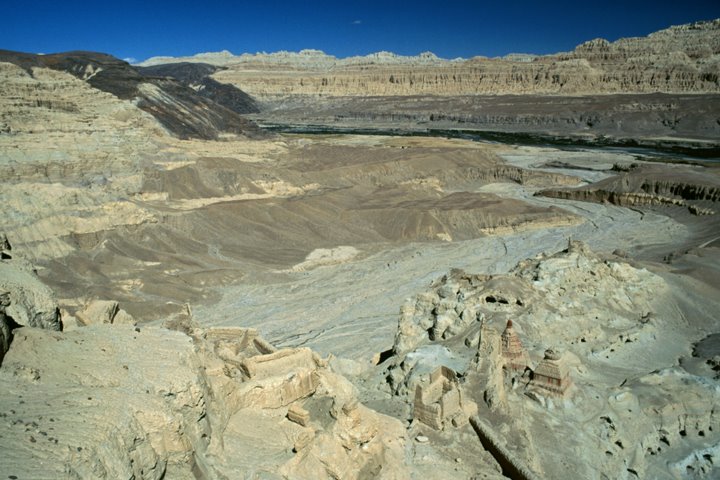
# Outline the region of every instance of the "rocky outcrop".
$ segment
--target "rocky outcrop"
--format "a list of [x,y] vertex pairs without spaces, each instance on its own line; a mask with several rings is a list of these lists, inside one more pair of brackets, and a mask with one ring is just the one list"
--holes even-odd
[[[207,62],[223,67],[212,74],[219,82],[234,85],[253,96],[261,107],[262,114],[257,121],[268,124],[327,125],[374,129],[382,125],[389,128],[456,129],[543,134],[544,138],[522,140],[534,143],[554,142],[558,137],[571,136],[576,141],[629,146],[639,145],[660,146],[665,150],[717,157],[720,126],[717,122],[719,82],[720,19],[661,30],[646,37],[623,39],[613,42],[593,40],[580,45],[572,52],[541,56],[513,56],[491,59],[478,57],[467,60],[444,60],[428,53],[415,57],[404,57],[382,52],[376,55],[339,59],[318,51],[288,52],[234,56],[228,52],[193,57],[152,59],[143,64],[179,62]],[[689,143],[688,139],[711,140],[711,151],[703,152],[708,146]]]
[[[401,356],[427,343],[460,339],[467,345],[477,345],[480,326],[493,318],[500,319],[503,329],[508,318],[521,320],[527,316],[534,320],[522,323],[525,329],[550,340],[556,327],[551,324],[554,311],[562,311],[566,318],[585,315],[589,311],[597,311],[598,318],[607,318],[614,311],[612,323],[634,325],[637,311],[648,312],[651,288],[662,288],[660,280],[645,271],[637,271],[625,263],[605,261],[591,252],[582,243],[572,243],[568,249],[551,256],[521,262],[511,274],[498,276],[471,274],[455,269],[434,283],[429,291],[407,301],[401,309],[393,351]],[[598,349],[603,340],[613,343],[609,332],[604,332],[599,321],[593,328],[594,344]],[[583,284],[571,305],[563,301],[563,285]],[[569,339],[583,336],[582,322],[576,325],[572,325],[556,332]],[[545,321],[549,325],[547,330],[538,326]],[[630,294],[630,289],[642,289],[637,292]]]
[[141,109],[151,114],[169,131],[181,138],[217,139],[221,133],[229,133],[249,135],[256,135],[260,132],[253,123],[243,118],[234,111],[198,94],[195,90],[169,77],[145,77],[130,65],[109,55],[91,52],[71,52],[47,55],[37,55],[0,50],[0,62],[12,63],[22,67],[31,74],[33,68],[49,68],[69,73],[83,80],[96,89],[110,93],[123,100],[131,100]]
[[25,329],[17,335],[0,371],[0,380],[3,385],[0,402],[3,406],[3,435],[0,441],[5,452],[13,452],[2,460],[3,473],[21,478],[42,478],[64,476],[79,478],[190,478],[193,469],[202,470],[207,437],[212,431],[207,415],[208,390],[203,380],[198,374],[192,344],[186,336],[179,333],[148,328],[139,333],[129,326],[97,325],[64,333]]
[[713,215],[720,200],[720,180],[714,170],[695,167],[676,166],[671,173],[648,165],[641,168],[635,168],[599,182],[573,189],[547,189],[539,191],[536,195],[549,197],[600,203],[606,202],[627,207],[677,206],[686,208],[694,215]]
[[37,278],[34,268],[25,260],[18,258],[13,259],[10,253],[12,247],[5,234],[0,234],[0,310],[0,364],[2,364],[3,358],[8,351],[13,338],[13,332],[16,328],[24,326],[53,330],[62,330],[62,326],[59,309],[53,293]]
[[77,311],[75,315],[80,321],[82,325],[103,324],[126,324],[135,325],[136,323],[132,316],[119,307],[119,302],[111,300],[94,300],[86,304],[82,310]]
[[6,314],[6,310],[10,303],[9,292],[0,292],[0,365],[9,348],[12,340],[12,331],[15,326],[13,319]]
[[62,325],[58,305],[53,292],[44,284],[40,280],[29,262],[19,259],[0,261],[0,292],[5,293],[6,298],[5,315],[10,316],[17,325],[53,330],[62,330]]
[[[1,464],[5,473],[19,477],[38,478],[67,475],[83,478],[231,478],[248,471],[264,471],[272,478],[364,478],[370,471],[375,478],[410,478],[404,458],[405,431],[400,422],[370,410],[358,401],[356,389],[309,349],[266,351],[271,347],[254,332],[243,329],[195,330],[192,337],[162,328],[100,324],[65,332],[24,331],[15,341],[0,371],[3,433],[0,445],[7,454]],[[232,359],[257,365],[248,378]],[[299,411],[305,413],[301,423],[285,418]],[[51,398],[62,398],[61,402],[46,402]],[[216,351],[231,360],[225,361]]]
[[[454,270],[433,283],[430,290],[408,300],[401,308],[393,350],[393,360],[388,362],[386,380],[392,393],[404,398],[413,392],[415,387],[434,365],[441,364],[455,369],[461,376],[475,370],[485,379],[479,393],[488,407],[495,411],[506,405],[506,387],[503,383],[503,372],[513,370],[501,356],[500,334],[510,319],[514,325],[522,325],[522,336],[531,339],[540,359],[546,347],[559,341],[576,344],[589,344],[595,351],[614,350],[617,342],[616,329],[624,331],[622,339],[652,336],[656,326],[639,320],[642,315],[650,311],[652,296],[666,289],[661,280],[645,270],[637,270],[623,262],[604,260],[579,242],[571,242],[565,251],[520,262],[509,275],[491,275],[469,274],[461,270]],[[566,301],[566,292],[571,290],[573,301]],[[515,375],[523,376],[525,368],[519,368]],[[527,364],[533,369],[537,361]],[[596,320],[588,323],[589,316]]]

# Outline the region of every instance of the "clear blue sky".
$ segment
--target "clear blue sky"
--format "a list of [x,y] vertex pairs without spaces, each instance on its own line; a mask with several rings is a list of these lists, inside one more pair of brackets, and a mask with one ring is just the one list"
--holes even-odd
[[621,37],[640,36],[671,25],[720,17],[720,0],[592,1],[571,1],[551,2],[515,0],[475,1],[444,0],[376,1],[257,0],[253,1],[184,0],[159,1],[0,0],[0,49],[48,53],[72,50],[89,50],[106,52],[121,58],[143,59],[158,55],[176,56],[227,49],[236,54],[315,48],[340,57],[387,50],[406,55],[431,51],[442,57],[498,56],[513,52],[548,53],[570,50],[583,41],[598,37],[614,40]]

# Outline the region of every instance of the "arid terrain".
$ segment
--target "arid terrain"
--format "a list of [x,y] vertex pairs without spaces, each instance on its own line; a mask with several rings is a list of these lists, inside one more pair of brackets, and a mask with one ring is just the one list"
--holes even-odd
[[0,449],[0,472],[8,478],[195,478],[472,479],[597,478],[716,478],[720,473],[720,340],[720,20],[670,28],[642,38],[590,41],[558,55],[444,60],[429,54],[406,58],[385,52],[340,60],[317,51],[236,56],[226,52],[182,58],[154,58],[135,66],[101,53],[69,52],[41,56],[0,50],[0,248]]

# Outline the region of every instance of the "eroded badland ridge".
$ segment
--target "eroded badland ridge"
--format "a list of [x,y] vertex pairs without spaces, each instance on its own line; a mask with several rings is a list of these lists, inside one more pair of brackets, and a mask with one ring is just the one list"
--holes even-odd
[[[404,58],[387,53],[339,60],[317,51],[255,55],[207,54],[181,59],[153,59],[140,68],[92,51],[37,56],[0,50],[0,327],[0,472],[10,478],[432,478],[580,478],[715,478],[720,452],[719,396],[720,172],[714,159],[720,140],[720,20],[670,28],[642,38],[591,41],[563,54],[446,61],[429,54]],[[619,138],[654,147],[673,146],[711,159],[671,161],[660,153],[522,145],[418,135],[431,129],[490,131],[586,140],[596,146]],[[269,133],[252,120],[298,130],[311,125],[325,134]]]

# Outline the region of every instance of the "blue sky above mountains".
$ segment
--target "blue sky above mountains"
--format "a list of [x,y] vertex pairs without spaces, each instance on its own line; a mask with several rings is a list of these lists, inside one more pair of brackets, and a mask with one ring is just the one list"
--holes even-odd
[[621,37],[642,36],[667,26],[720,17],[720,1],[607,1],[603,2],[471,1],[340,1],[260,1],[124,1],[110,2],[67,0],[62,1],[3,0],[0,48],[38,53],[50,53],[71,50],[89,50],[106,52],[121,58],[143,59],[158,55],[178,56],[227,49],[236,54],[263,51],[318,49],[339,57],[362,55],[382,50],[408,55],[429,51],[445,58],[504,55],[508,53],[551,53],[570,50],[583,41],[599,37],[614,40]]

